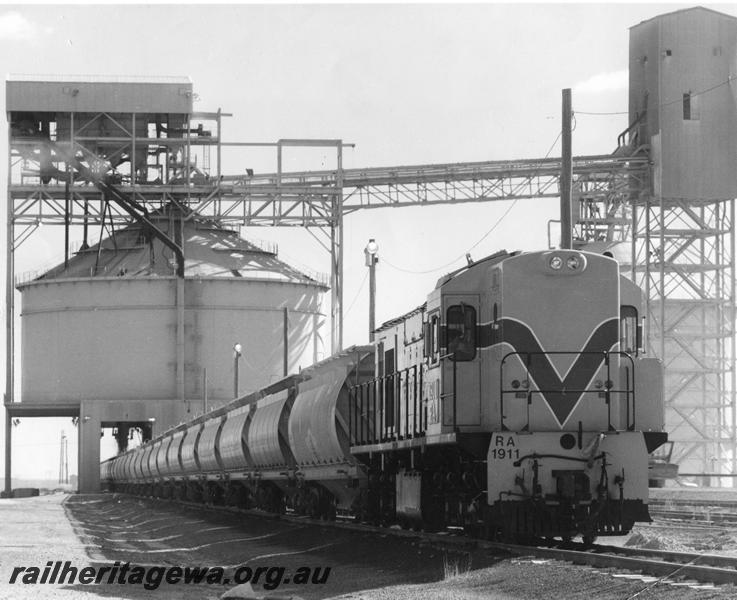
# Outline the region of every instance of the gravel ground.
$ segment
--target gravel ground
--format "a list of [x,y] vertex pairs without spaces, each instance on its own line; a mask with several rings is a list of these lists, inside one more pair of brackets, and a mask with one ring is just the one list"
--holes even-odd
[[450,578],[432,586],[400,586],[339,596],[341,600],[536,600],[623,600],[627,599],[650,600],[656,599],[671,600],[723,600],[737,598],[737,590],[730,586],[708,589],[697,589],[660,583],[650,578],[633,579],[618,577],[614,574],[583,567],[575,567],[565,563],[527,559],[509,559],[491,568],[474,571],[468,574]]
[[[217,600],[234,585],[164,585],[153,591],[138,585],[9,585],[8,580],[14,566],[31,565],[45,566],[46,561],[67,560],[79,566],[107,564],[117,561],[148,565],[190,565],[279,564],[294,572],[298,565],[332,566],[330,581],[323,586],[282,586],[270,592],[256,585],[256,596],[299,596],[306,599],[331,598],[376,600],[515,599],[617,600],[630,599],[649,600],[655,598],[697,600],[737,598],[737,590],[729,586],[701,589],[640,576],[618,574],[552,561],[494,555],[485,551],[449,553],[423,542],[246,516],[172,507],[146,500],[105,495],[72,497],[62,505],[63,494],[0,502],[0,599],[26,600],[96,598],[141,600],[148,599]],[[614,539],[615,543],[682,550],[695,550],[737,555],[737,532],[693,530],[664,531],[643,527],[629,538]]]
[[[723,600],[737,598],[737,589],[732,586],[720,586],[702,585],[677,579],[661,581],[654,577],[576,566],[556,561],[530,558],[510,558],[490,567],[448,577],[432,586],[399,586],[344,595],[333,600],[549,600],[554,599],[577,600],[654,600]],[[628,536],[599,539],[600,543],[629,547],[737,556],[737,529],[683,525],[677,528],[639,526]]]
[[61,505],[62,495],[51,495],[25,499],[0,499],[0,600],[36,600],[40,598],[57,600],[90,599],[98,598],[97,594],[79,590],[68,590],[55,586],[35,586],[11,585],[8,582],[14,566],[45,565],[46,561],[57,561],[60,556],[77,564],[88,564],[87,545],[77,537]]

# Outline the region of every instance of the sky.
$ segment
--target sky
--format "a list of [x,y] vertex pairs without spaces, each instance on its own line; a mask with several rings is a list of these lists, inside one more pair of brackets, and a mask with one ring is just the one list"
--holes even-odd
[[[518,4],[216,5],[177,4],[141,5],[0,5],[0,74],[187,75],[194,83],[196,111],[222,110],[234,114],[224,122],[223,141],[273,142],[281,138],[338,138],[356,145],[344,154],[345,168],[533,158],[560,155],[561,89],[572,88],[575,122],[573,154],[607,154],[615,149],[617,135],[627,127],[628,28],[653,16],[694,5],[629,3]],[[370,237],[380,245],[377,273],[377,324],[420,305],[441,275],[464,264],[466,251],[477,259],[499,250],[535,250],[548,247],[547,222],[558,217],[557,199],[360,211],[347,217],[344,224],[344,346],[368,341],[368,288],[363,250]],[[75,431],[69,420],[23,420],[14,430],[14,476],[57,476],[60,430],[70,436],[69,456],[76,457]],[[241,232],[247,238],[277,241],[283,256],[317,271],[329,272],[329,256],[306,231],[280,228],[247,228]],[[16,273],[52,267],[64,255],[57,233],[42,231],[16,253]],[[227,172],[238,174],[248,165],[275,171],[275,157],[260,149],[258,155],[226,155]],[[285,160],[285,168],[333,168],[333,154],[318,152]],[[7,148],[0,145],[0,180],[6,181]],[[704,5],[737,16],[737,5]],[[0,139],[7,139],[7,123],[1,119]],[[625,114],[585,115],[576,111]],[[0,242],[5,248],[5,227],[1,227]]]

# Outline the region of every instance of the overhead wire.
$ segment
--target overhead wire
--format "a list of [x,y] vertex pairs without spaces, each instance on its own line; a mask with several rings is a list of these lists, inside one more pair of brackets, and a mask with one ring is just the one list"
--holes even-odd
[[359,287],[359,288],[350,304],[345,311],[343,315],[347,315],[353,307],[365,285],[369,273],[367,270]]
[[[453,260],[443,265],[432,269],[419,271],[415,270],[407,269],[394,265],[382,256],[382,262],[386,264],[391,268],[401,272],[420,275],[428,274],[440,271],[451,266],[460,260],[466,257],[469,252],[474,249],[488,237],[503,221],[511,211],[519,200],[517,197],[512,203],[485,234],[464,252]],[[547,159],[562,135],[562,131],[560,131],[543,158]],[[537,171],[532,175],[535,176],[541,167],[539,167]]]
[[[730,83],[736,77],[730,74],[727,79],[706,89],[696,92],[690,93],[691,98],[703,95]],[[628,115],[629,111],[604,112],[584,111],[575,111],[575,114],[594,116],[626,115]],[[683,101],[681,97],[680,98],[657,105],[658,109],[677,104]]]

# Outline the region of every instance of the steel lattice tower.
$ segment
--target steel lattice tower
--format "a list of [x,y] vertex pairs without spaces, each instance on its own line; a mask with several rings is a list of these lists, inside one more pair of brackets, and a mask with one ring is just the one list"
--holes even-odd
[[630,29],[630,120],[633,124],[631,143],[648,149],[651,160],[650,188],[632,203],[634,277],[648,295],[647,335],[650,352],[662,360],[665,367],[666,428],[675,443],[673,461],[680,465],[680,473],[737,473],[735,458],[737,428],[735,424],[735,260],[734,198],[737,193],[737,116],[735,109],[734,57],[737,52],[737,19],[700,7],[655,17]]

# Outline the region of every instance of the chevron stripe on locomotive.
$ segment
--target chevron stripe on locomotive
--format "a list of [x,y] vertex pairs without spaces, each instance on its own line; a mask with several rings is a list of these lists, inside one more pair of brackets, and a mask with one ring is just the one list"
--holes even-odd
[[665,442],[662,367],[658,360],[643,355],[641,339],[642,294],[611,257],[571,249],[527,253],[497,253],[441,278],[422,306],[377,328],[374,345],[354,347],[255,393],[239,399],[102,464],[102,477],[108,488],[142,494],[332,518],[339,514],[378,524],[438,530],[455,525],[483,537],[514,540],[550,537],[594,539],[598,536],[626,534],[637,521],[648,521],[648,454]]

